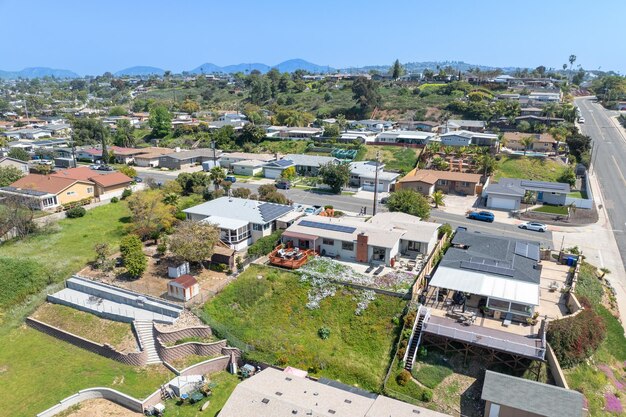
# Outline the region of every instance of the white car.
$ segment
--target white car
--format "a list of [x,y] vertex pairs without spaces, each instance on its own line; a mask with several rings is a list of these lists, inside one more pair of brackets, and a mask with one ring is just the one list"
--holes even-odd
[[548,229],[547,225],[541,223],[535,222],[526,222],[519,225],[519,228],[527,230],[537,231],[542,232],[546,232]]
[[584,117],[579,117],[579,120],[578,120],[580,124],[584,124],[585,122],[585,121]]

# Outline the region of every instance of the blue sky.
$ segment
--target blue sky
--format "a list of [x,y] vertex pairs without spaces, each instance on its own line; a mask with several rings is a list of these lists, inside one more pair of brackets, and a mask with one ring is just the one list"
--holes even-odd
[[291,58],[301,58],[318,64],[341,68],[377,64],[389,64],[398,57],[403,62],[445,60],[460,60],[475,64],[522,67],[561,67],[571,53],[578,55],[578,63],[587,69],[611,69],[626,73],[626,51],[624,45],[623,18],[626,14],[626,0],[587,2],[576,0],[529,0],[522,2],[504,0],[388,1],[298,1],[242,1],[82,0],[0,0],[1,31],[3,40],[0,44],[0,70],[15,70],[35,66],[69,69],[81,74],[99,74],[136,65],[149,65],[178,72],[191,69],[206,62],[222,65],[250,62],[260,62],[272,65]]

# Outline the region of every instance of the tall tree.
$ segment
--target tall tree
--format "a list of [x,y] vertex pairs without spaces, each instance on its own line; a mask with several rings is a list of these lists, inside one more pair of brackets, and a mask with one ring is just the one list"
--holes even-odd
[[403,67],[400,63],[398,59],[396,59],[391,68],[391,74],[393,79],[396,80],[402,76],[404,72],[404,68]]
[[430,206],[426,198],[422,195],[411,189],[401,189],[394,192],[388,197],[387,205],[390,211],[395,212],[401,212],[416,216],[426,220],[430,214]]
[[433,202],[435,206],[436,209],[440,206],[445,206],[444,199],[445,201],[445,196],[443,192],[440,190],[438,190],[433,193],[431,197]]
[[362,117],[367,117],[367,114],[381,104],[381,96],[379,92],[379,87],[377,83],[365,77],[357,77],[352,86],[353,98],[356,102]]
[[167,205],[162,202],[162,195],[156,191],[144,191],[135,193],[128,198],[128,204],[131,214],[134,232],[144,240],[150,238],[158,239],[161,233],[170,228],[175,220],[174,215],[175,208]]
[[350,170],[348,164],[339,164],[327,163],[329,164],[322,165],[319,170],[319,174],[324,184],[328,185],[335,194],[340,194],[342,187],[346,185],[350,177]]
[[568,59],[570,64],[570,74],[572,71],[573,65],[574,63],[577,59],[576,55],[572,54],[571,54]]
[[526,136],[521,139],[521,142],[524,147],[524,155],[526,155],[526,152],[531,149],[533,145],[536,140],[533,136]]
[[225,178],[225,176],[224,169],[218,166],[212,168],[209,172],[209,177],[214,186],[215,191],[217,191],[218,190],[220,185]]
[[24,175],[22,171],[17,168],[13,166],[7,166],[5,167],[0,167],[0,187],[5,187],[18,180]]
[[169,250],[176,256],[181,259],[189,262],[200,263],[211,258],[215,245],[218,243],[220,236],[219,228],[212,224],[189,221],[184,221],[177,226],[174,232],[169,239]]
[[135,147],[136,139],[133,132],[134,128],[128,119],[121,119],[117,121],[117,126],[114,138],[115,145],[123,147]]
[[150,115],[149,119],[148,124],[152,129],[152,135],[156,137],[163,137],[167,135],[171,132],[171,123],[172,117],[170,113],[165,106],[161,105],[153,107],[150,111]]

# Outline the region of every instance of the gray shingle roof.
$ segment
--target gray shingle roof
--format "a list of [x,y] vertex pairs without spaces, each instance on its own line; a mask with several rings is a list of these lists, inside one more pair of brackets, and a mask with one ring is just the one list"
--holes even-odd
[[328,163],[336,163],[340,161],[337,158],[331,157],[311,155],[297,154],[287,154],[283,159],[289,160],[293,161],[295,165],[300,166],[304,166],[319,167]]
[[508,186],[513,186],[518,187],[524,190],[534,191],[549,192],[565,193],[565,194],[570,192],[570,187],[568,183],[551,182],[530,180],[511,178],[501,178],[498,184]]
[[579,392],[537,382],[490,371],[486,371],[481,398],[486,401],[546,417],[583,417],[583,395]]
[[[503,276],[510,279],[539,284],[540,280],[540,269],[536,268],[537,262],[526,254],[533,253],[539,250],[540,244],[537,242],[521,240],[459,230],[455,235],[452,241],[452,245],[445,254],[441,262],[441,266],[463,270],[477,270],[487,273]],[[519,248],[526,247],[526,251],[523,255]]]

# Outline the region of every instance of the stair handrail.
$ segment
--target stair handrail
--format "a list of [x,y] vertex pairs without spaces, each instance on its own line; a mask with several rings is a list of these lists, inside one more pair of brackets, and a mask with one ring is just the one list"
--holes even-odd
[[406,362],[409,352],[411,344],[412,341],[414,336],[415,330],[421,314],[420,314],[423,307],[424,306],[420,304],[418,307],[414,322],[412,328],[411,334],[408,341],[406,350],[403,358],[403,362]]
[[[425,308],[424,318],[423,319],[422,323],[422,327],[419,334],[417,335],[418,339],[416,347],[416,349],[419,349],[423,332],[424,326],[428,321],[430,317],[431,313],[431,311],[429,308]],[[412,360],[410,368],[411,367],[412,368],[415,362],[417,354],[414,354]]]

